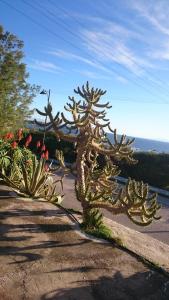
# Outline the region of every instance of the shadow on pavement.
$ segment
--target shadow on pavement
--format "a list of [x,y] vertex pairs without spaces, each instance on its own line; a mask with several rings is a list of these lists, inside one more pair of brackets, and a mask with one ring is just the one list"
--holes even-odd
[[67,299],[76,300],[169,300],[169,287],[165,293],[164,286],[165,288],[163,277],[159,278],[159,275],[155,274],[148,279],[149,272],[142,273],[138,272],[131,276],[127,278],[122,275],[118,270],[113,277],[103,276],[95,280],[75,282],[72,281],[72,285],[79,285],[79,287],[71,288],[69,289],[67,288],[55,290],[45,294],[41,298],[41,300],[53,300],[57,299],[62,300],[69,300]]
[[[37,260],[42,259],[43,255],[43,249],[59,248],[63,248],[63,252],[66,247],[73,247],[82,245],[87,243],[91,243],[91,241],[86,239],[80,239],[74,242],[64,242],[63,235],[64,234],[73,232],[76,225],[71,225],[62,223],[58,218],[57,224],[50,223],[49,219],[44,218],[45,217],[59,216],[63,216],[66,214],[60,210],[42,210],[32,211],[24,209],[18,209],[16,210],[8,210],[0,211],[0,218],[3,223],[1,221],[0,230],[0,256],[24,257],[24,260],[20,260],[15,262],[15,258],[13,263],[23,263]],[[17,224],[17,217],[21,217],[21,220],[25,220],[29,223],[23,224]],[[43,240],[44,234],[47,234],[47,238],[50,240]],[[11,223],[10,218],[16,218],[12,221]],[[40,234],[43,234],[41,239]],[[41,219],[38,217],[44,217]],[[33,225],[31,221],[33,220]],[[37,240],[35,240],[35,235]]]

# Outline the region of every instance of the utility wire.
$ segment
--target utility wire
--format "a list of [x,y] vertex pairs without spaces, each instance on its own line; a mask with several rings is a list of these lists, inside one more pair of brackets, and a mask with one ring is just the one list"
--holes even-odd
[[[156,84],[160,84],[161,82],[161,88],[166,90],[167,94],[167,98],[169,94],[169,90],[165,88],[167,87],[163,85],[165,85],[167,84],[163,82],[162,83],[161,78],[157,77],[159,76],[154,75],[152,76],[152,73],[146,69],[142,66],[142,69],[146,71],[146,73],[150,75],[150,76],[153,78],[148,80],[154,81],[151,79],[155,78],[154,79],[158,81],[158,82],[153,83]],[[125,55],[123,54],[125,57],[129,59],[139,67],[140,66],[136,61],[126,54]],[[101,11],[101,13],[105,11],[105,9],[99,10],[97,5],[97,8],[95,5],[95,8],[96,12],[100,13]],[[116,6],[114,2],[112,1],[111,0],[111,4],[110,9],[113,5],[114,7],[115,9],[116,7]],[[106,5],[104,0],[99,0],[102,2],[103,6],[105,6]],[[47,0],[50,2],[53,0]],[[89,2],[89,5],[91,5],[91,2]],[[123,21],[124,21],[121,17],[120,19]],[[149,43],[148,43],[149,45],[151,44]],[[107,17],[106,15],[105,17]],[[119,18],[119,16],[117,17]],[[100,5],[99,6],[100,8]],[[119,51],[120,53],[120,50]]]
[[[163,85],[166,83],[164,83],[157,77],[153,76],[152,76],[151,72],[150,72],[142,66],[141,65],[142,70],[144,70],[147,74],[151,76],[152,77],[147,79],[150,81],[151,81],[151,85],[155,88],[157,83],[159,87],[162,91],[164,93],[164,88],[166,91],[166,96],[165,94],[162,95],[168,97],[169,93],[169,90]],[[71,14],[63,8],[62,8],[55,3],[54,4],[53,0],[48,0],[48,2],[49,2],[53,5],[59,10],[68,16],[72,18]],[[136,63],[138,62],[136,61],[126,54],[125,55],[122,51],[118,50],[119,53],[123,54],[124,58],[125,57],[133,63],[134,63],[134,65],[140,68],[140,64]],[[85,24],[80,22],[79,21],[75,16],[73,16],[73,20],[78,24],[84,28]],[[158,81],[158,82],[155,83],[153,80],[153,78],[154,77],[154,79]],[[144,84],[145,80],[143,79],[141,79]],[[119,63],[118,63],[117,64],[121,66],[123,65]],[[79,37],[77,34],[73,34],[75,35]],[[51,11],[50,14],[52,14],[54,15]]]
[[[50,30],[45,26],[40,24],[40,23],[34,20],[34,19],[23,12],[21,10],[17,9],[7,2],[4,1],[4,0],[0,0],[3,2],[20,13],[22,14],[33,22],[37,24],[36,25],[43,27],[44,29],[53,34],[67,43],[71,44],[71,46],[80,50],[81,52],[81,48],[80,48],[76,46],[70,42],[69,42],[61,36]],[[115,74],[119,76],[119,75],[124,77],[124,75],[121,75],[118,71],[113,68],[112,70]],[[30,6],[36,9],[37,11],[37,7],[35,6],[33,7],[33,5],[29,3],[29,4],[24,1],[22,2],[24,2],[29,6]],[[144,87],[142,86],[137,82],[136,83],[133,79],[133,81],[136,85],[140,87]],[[146,90],[154,96],[154,95],[150,90],[146,88]],[[49,16],[47,15],[46,16],[49,20]],[[120,63],[119,65],[121,66]],[[52,20],[53,22],[53,19]],[[56,21],[55,22],[56,24]],[[93,57],[92,58],[93,60]],[[97,62],[98,64],[98,61]]]
[[[72,31],[66,26],[64,22],[60,21],[59,22],[56,20],[56,16],[53,12],[46,9],[43,7],[42,9],[42,7],[38,2],[38,5],[28,3],[26,0],[23,0],[24,3],[30,7],[34,8],[32,9],[38,11],[39,9],[39,7],[41,7],[42,15],[44,15],[47,19],[56,24],[61,24],[63,28],[74,36],[72,37],[77,37],[79,40],[80,36],[81,35],[78,35]],[[109,70],[105,70],[108,68],[106,67],[93,57],[93,56],[83,49],[73,44],[73,46],[74,48],[79,50],[82,51],[88,55],[88,57],[92,59],[92,63],[95,64],[97,64],[99,68],[101,68],[106,71],[107,71],[111,72]],[[122,76],[116,69],[112,68],[112,72],[119,76]],[[54,19],[50,16],[53,15],[54,17]],[[45,9],[45,13],[43,9],[44,8]],[[69,41],[66,42],[69,43]]]
[[[70,45],[74,48],[79,50],[81,51],[83,50],[79,47],[75,45],[71,42],[65,39],[60,35],[56,34],[54,31],[50,30],[49,29],[49,28],[45,26],[41,23],[37,21],[28,15],[26,14],[21,10],[8,3],[8,2],[4,0],[0,0],[0,2],[2,2],[8,6],[12,9],[16,11],[20,14],[22,15],[30,21],[37,25],[38,26],[42,29],[42,28],[59,39],[64,41],[65,43]],[[105,67],[103,67],[99,62],[99,65],[97,61],[93,61],[92,63],[97,63],[98,66],[103,68],[105,69]],[[117,75],[119,76],[120,75],[114,68],[113,72]],[[29,5],[28,3],[27,5]],[[36,9],[37,11],[37,8]],[[49,17],[48,18],[49,20]],[[93,60],[93,57],[92,58]]]
[[[82,51],[82,49],[76,46],[72,43],[69,41],[65,39],[60,35],[56,34],[54,31],[47,29],[49,28],[45,26],[41,23],[37,21],[33,18],[26,14],[21,10],[15,7],[7,2],[3,0],[0,0],[2,2],[14,10],[21,14],[35,24],[39,26],[44,29],[51,34],[56,36],[58,38],[62,40],[66,43],[79,50]],[[131,81],[135,83],[134,84],[142,88],[143,88],[152,95],[154,96],[154,92],[153,94],[152,91],[141,85],[141,84],[134,80]],[[112,68],[111,67],[111,71],[117,75],[120,76],[124,76],[122,77],[128,80],[128,78],[117,71],[116,69]],[[98,65],[98,61],[94,61],[97,62]],[[37,8],[36,9],[37,11]],[[89,57],[89,54],[88,55]],[[91,58],[91,55],[90,56]],[[92,58],[93,60],[93,57]]]
[[[51,19],[51,15],[54,15],[55,18],[57,18],[56,17],[51,10],[50,12],[49,10],[45,8],[45,14],[42,8],[41,10],[43,15],[47,17],[48,19],[49,20],[50,20],[58,25],[58,21],[55,21],[57,20],[52,18]],[[38,10],[40,5],[39,3],[38,6],[38,7],[32,4],[26,2],[28,1],[24,0],[23,1],[23,2],[34,9]],[[67,27],[61,20],[59,23],[62,23],[62,26],[66,28],[67,31],[71,32],[72,35],[78,37],[78,38],[81,36],[79,36],[69,29],[67,29]],[[139,83],[136,81],[132,79],[132,80],[136,85],[140,87],[140,85],[143,89],[143,86]],[[112,71],[117,74],[124,77],[124,75],[122,75],[113,68]],[[150,90],[146,88],[148,87],[144,87],[144,89],[145,89],[154,96],[154,93]],[[121,67],[123,66],[120,63],[116,62],[116,64],[117,64]],[[79,48],[81,52],[81,48],[78,47],[78,50]],[[143,82],[144,84],[144,81],[145,80],[141,79]],[[49,14],[46,14],[46,12],[49,12]],[[164,98],[167,95],[163,95]],[[91,56],[93,60],[93,58],[90,54],[90,56],[90,58]],[[87,53],[88,57],[89,55],[88,53]],[[126,76],[125,78],[127,79]],[[167,96],[168,98],[168,93]],[[98,64],[98,61],[97,62]]]
[[66,43],[69,43],[73,48],[75,47],[73,43],[69,42],[65,39],[64,39],[62,35],[60,35],[53,31],[48,29],[48,27],[47,27],[41,23],[37,21],[33,18],[26,14],[21,10],[15,7],[10,3],[10,4],[7,2],[3,0],[0,0],[2,2],[8,6],[12,9],[16,11],[20,14],[22,15],[30,21],[44,29],[51,34],[62,40]]

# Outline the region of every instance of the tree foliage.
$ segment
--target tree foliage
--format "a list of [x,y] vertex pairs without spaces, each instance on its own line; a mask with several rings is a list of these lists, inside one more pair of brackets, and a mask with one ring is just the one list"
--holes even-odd
[[24,43],[14,35],[9,32],[3,30],[3,26],[0,26],[0,132],[11,130],[22,127],[25,119],[31,116],[32,112],[29,108],[29,106],[32,102],[33,98],[36,94],[36,93],[40,88],[34,85],[32,87],[27,81],[28,77],[28,73],[26,71],[26,65],[22,61],[24,56],[23,51]]
[[[133,140],[127,139],[124,134],[118,141],[116,130],[112,130],[110,126],[110,121],[106,117],[106,110],[111,107],[108,102],[104,104],[100,103],[100,99],[107,92],[100,89],[90,88],[88,83],[84,86],[73,91],[83,99],[76,102],[75,97],[69,97],[70,102],[65,106],[65,110],[71,114],[71,120],[67,119],[63,113],[57,113],[54,118],[52,114],[52,107],[50,103],[45,108],[45,112],[37,111],[41,116],[49,117],[49,122],[45,124],[37,123],[42,126],[48,129],[53,128],[57,138],[65,141],[72,142],[76,145],[76,172],[77,176],[75,182],[75,189],[77,198],[81,203],[83,210],[83,220],[87,227],[100,227],[102,224],[102,214],[99,209],[105,209],[109,211],[113,214],[126,214],[135,224],[145,226],[150,224],[154,219],[158,219],[156,213],[159,208],[155,193],[150,197],[148,186],[144,184],[130,179],[124,188],[118,185],[115,178],[120,172],[116,162],[125,159],[128,163],[133,164],[137,162],[133,157],[133,151],[131,147]],[[105,158],[105,163],[102,169],[98,167],[98,156],[102,154]],[[114,134],[114,143],[111,143],[105,131],[106,128]],[[64,162],[62,154],[58,156],[64,169]],[[68,133],[62,131],[66,126]]]

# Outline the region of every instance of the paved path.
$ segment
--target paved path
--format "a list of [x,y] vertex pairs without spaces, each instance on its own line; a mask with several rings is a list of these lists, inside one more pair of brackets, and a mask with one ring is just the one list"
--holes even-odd
[[[158,214],[162,216],[162,217],[159,221],[155,221],[150,225],[147,227],[141,227],[134,224],[124,215],[114,216],[110,213],[106,211],[104,211],[105,216],[132,229],[145,233],[165,243],[169,244],[169,199],[159,196],[159,202],[163,202],[162,207]],[[69,176],[67,176],[64,180],[64,191],[65,195],[64,204],[65,207],[70,208],[81,209],[81,205],[80,204],[76,199],[74,192],[74,182],[73,177]],[[164,204],[168,199],[168,205]]]
[[166,284],[168,279],[156,272],[152,272],[149,268],[132,256],[108,243],[96,243],[77,233],[67,217],[64,213],[53,205],[42,202],[25,202],[21,200],[9,199],[0,198],[0,299],[3,300],[110,300],[169,300],[169,288]]

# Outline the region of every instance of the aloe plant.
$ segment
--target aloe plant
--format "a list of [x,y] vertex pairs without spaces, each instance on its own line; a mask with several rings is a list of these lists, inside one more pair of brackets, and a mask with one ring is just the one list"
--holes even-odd
[[3,150],[2,150],[0,154],[0,169],[4,169],[5,168],[6,169],[10,164],[10,158],[7,151]]
[[6,184],[11,187],[15,192],[21,196],[26,197],[30,197],[35,199],[39,198],[43,198],[53,203],[61,203],[63,197],[56,193],[56,183],[62,180],[58,180],[54,182],[53,179],[52,174],[45,170],[45,161],[46,160],[42,159],[38,162],[35,156],[33,156],[32,161],[32,168],[31,172],[28,172],[27,169],[23,163],[21,164],[21,168],[20,170],[16,164],[11,173],[9,177],[4,173],[6,172],[1,172],[1,177]]
[[14,170],[14,165],[16,165],[17,164],[20,169],[21,167],[21,163],[25,163],[26,164],[29,160],[31,161],[34,154],[30,150],[25,147],[22,148],[18,146],[18,144],[14,139],[14,141],[10,139],[10,140],[3,138],[5,139],[0,139],[0,171],[1,173],[3,169],[8,176],[12,171],[13,168]]

